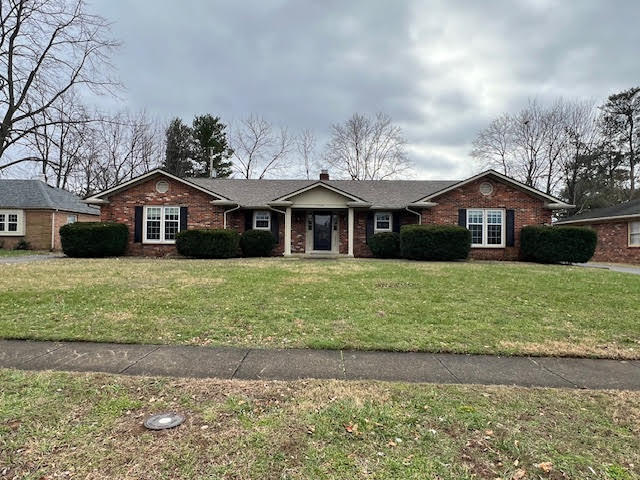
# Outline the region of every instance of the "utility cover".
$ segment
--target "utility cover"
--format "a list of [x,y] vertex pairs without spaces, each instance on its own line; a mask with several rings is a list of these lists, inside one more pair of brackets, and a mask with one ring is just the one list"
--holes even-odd
[[144,425],[147,429],[156,430],[168,429],[176,427],[183,423],[185,419],[185,417],[181,415],[174,412],[170,412],[168,413],[163,413],[157,414],[147,418],[144,422]]

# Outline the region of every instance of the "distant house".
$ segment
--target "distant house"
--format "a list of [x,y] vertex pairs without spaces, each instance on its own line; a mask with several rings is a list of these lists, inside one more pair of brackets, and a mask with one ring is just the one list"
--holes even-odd
[[0,244],[5,248],[12,248],[21,240],[27,241],[33,249],[42,250],[57,250],[61,248],[59,230],[62,225],[78,221],[99,221],[99,210],[84,203],[81,198],[65,190],[52,187],[39,180],[0,179]]
[[588,226],[596,230],[598,237],[598,242],[594,256],[592,260],[597,261],[640,264],[640,199],[638,199],[613,206],[591,210],[562,220],[555,224],[560,225]]
[[520,230],[527,225],[551,224],[553,210],[573,207],[552,196],[491,170],[463,180],[429,181],[383,180],[378,181],[330,180],[328,172],[323,171],[318,180],[261,180],[194,178],[183,179],[157,169],[88,198],[86,202],[101,206],[101,220],[128,224],[130,233],[129,255],[158,255],[174,254],[176,233],[181,230],[199,228],[229,228],[241,232],[250,229],[270,230],[278,242],[274,253],[278,255],[326,255],[366,257],[372,255],[368,245],[369,238],[377,232],[398,232],[403,224],[451,224],[464,226],[472,232],[472,258],[505,260],[518,259]]

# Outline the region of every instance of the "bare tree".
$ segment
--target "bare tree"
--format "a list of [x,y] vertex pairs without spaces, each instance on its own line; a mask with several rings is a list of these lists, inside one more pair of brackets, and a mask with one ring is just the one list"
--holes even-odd
[[314,134],[310,129],[305,129],[300,133],[296,139],[296,149],[303,163],[304,173],[307,179],[311,179],[311,172],[316,166],[315,150],[316,146],[316,139]]
[[339,175],[355,180],[378,180],[398,177],[412,167],[406,153],[406,141],[399,126],[393,125],[391,118],[387,114],[379,113],[373,118],[356,113],[343,124],[334,124],[331,128],[331,138],[326,148],[325,160]]
[[243,178],[249,179],[254,178],[262,179],[269,175],[279,173],[291,168],[289,155],[294,147],[294,140],[289,134],[286,128],[282,127],[278,129],[274,128],[272,124],[263,118],[252,114],[240,122],[232,131],[230,138],[230,145],[233,151],[233,169]]
[[53,115],[42,115],[55,108],[61,97],[75,90],[86,89],[97,93],[112,92],[118,85],[109,75],[112,69],[108,59],[117,42],[110,38],[109,26],[105,19],[87,12],[84,0],[1,0],[0,8],[0,170],[25,161],[33,160],[32,157],[7,160],[5,153],[13,146],[17,146],[43,128],[61,122]]
[[502,171],[505,175],[510,175],[511,164],[509,157],[512,151],[513,145],[513,120],[509,114],[503,114],[491,122],[487,128],[480,132],[473,142],[473,149],[470,155],[481,162],[483,169],[487,168],[498,169]]

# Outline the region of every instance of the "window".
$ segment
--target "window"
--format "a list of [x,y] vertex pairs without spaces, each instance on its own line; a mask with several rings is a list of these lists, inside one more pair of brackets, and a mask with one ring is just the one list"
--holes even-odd
[[375,232],[383,232],[387,231],[387,232],[392,230],[392,215],[388,212],[376,212],[375,217],[375,221],[374,228]]
[[504,221],[505,215],[504,210],[478,209],[467,209],[467,228],[471,231],[472,240],[471,242],[473,247],[504,247]]
[[24,215],[22,210],[0,210],[0,235],[11,235],[20,236],[24,235],[24,222],[23,217]]
[[68,215],[67,218],[67,224],[77,223],[77,215]]
[[636,246],[640,247],[640,221],[629,222],[629,246]]
[[145,206],[144,223],[144,238],[146,243],[175,243],[176,234],[180,231],[180,207],[174,206]]
[[266,211],[254,211],[254,217],[253,228],[255,229],[270,230],[270,218],[271,220],[270,212]]

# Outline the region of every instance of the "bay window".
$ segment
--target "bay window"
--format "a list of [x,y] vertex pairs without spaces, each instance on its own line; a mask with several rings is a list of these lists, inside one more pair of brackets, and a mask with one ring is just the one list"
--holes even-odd
[[174,206],[146,206],[144,209],[144,239],[145,243],[175,243],[176,234],[180,231],[180,207]]
[[505,214],[504,210],[496,209],[467,209],[467,228],[470,230],[472,238],[471,243],[473,247],[492,247],[497,248],[505,246]]

